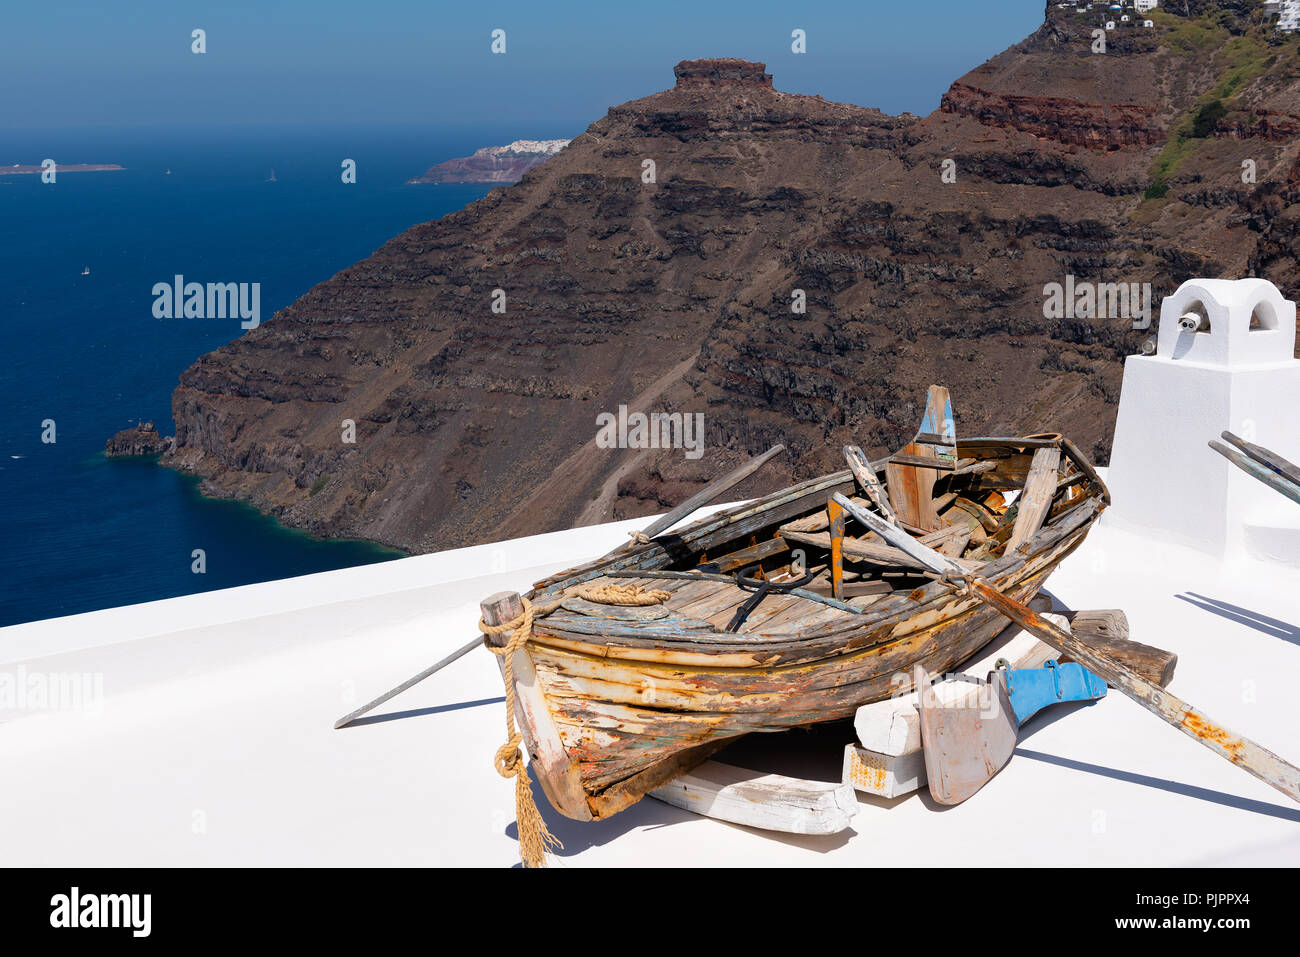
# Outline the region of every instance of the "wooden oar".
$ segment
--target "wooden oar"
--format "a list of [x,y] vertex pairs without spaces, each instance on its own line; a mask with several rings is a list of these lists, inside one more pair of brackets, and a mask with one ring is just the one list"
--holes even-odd
[[[715,480],[642,530],[637,537],[653,538],[667,530],[684,518],[750,476],[770,460],[785,449],[784,444],[778,444],[759,456],[753,458],[734,470]],[[635,541],[620,546],[603,557],[607,558],[630,547],[635,547]]]
[[1243,471],[1300,505],[1300,468],[1273,452],[1245,441],[1225,430],[1221,436],[1242,451],[1236,451],[1215,440],[1209,441],[1209,447],[1223,456]]
[[1128,668],[1102,655],[1021,603],[1000,592],[981,578],[961,569],[949,559],[918,542],[909,534],[836,493],[835,497],[848,512],[892,544],[920,560],[932,571],[948,580],[964,579],[972,594],[1058,651],[1071,657],[1158,717],[1294,800],[1300,803],[1300,769],[1263,747],[1218,725],[1191,705],[1143,678]]
[[361,707],[336,721],[332,727],[339,729],[349,724],[385,702],[420,682],[483,644],[483,638],[477,637],[430,667]]
[[1222,431],[1221,438],[1237,448],[1252,459],[1295,484],[1300,484],[1300,467],[1292,463],[1278,454],[1266,448],[1250,443],[1228,431]]

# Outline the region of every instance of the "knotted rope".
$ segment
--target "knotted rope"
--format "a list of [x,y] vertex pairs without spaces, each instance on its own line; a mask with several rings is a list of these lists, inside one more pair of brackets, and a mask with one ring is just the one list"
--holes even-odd
[[615,584],[606,584],[598,586],[579,586],[570,590],[579,597],[597,603],[627,606],[647,606],[662,603],[670,598],[670,593],[659,589],[647,591],[638,585],[632,584],[621,585]]
[[523,650],[531,636],[534,619],[553,612],[570,593],[597,603],[640,606],[661,603],[670,597],[669,592],[661,590],[645,591],[639,586],[607,584],[599,586],[578,586],[567,590],[551,601],[536,605],[522,597],[523,613],[512,621],[497,625],[489,625],[480,619],[478,627],[485,635],[492,636],[511,632],[510,638],[502,648],[485,641],[487,649],[502,659],[505,690],[507,741],[494,754],[494,765],[501,777],[515,777],[517,821],[521,861],[526,868],[546,867],[546,854],[554,848],[563,848],[562,842],[550,833],[533,799],[530,779],[519,748],[523,738],[515,723],[516,695],[513,662],[515,653]]

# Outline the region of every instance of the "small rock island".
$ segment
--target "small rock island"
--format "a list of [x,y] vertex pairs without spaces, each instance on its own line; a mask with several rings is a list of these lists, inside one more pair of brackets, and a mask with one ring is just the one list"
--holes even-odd
[[171,450],[174,444],[174,438],[161,436],[151,420],[118,432],[107,441],[105,451],[106,457],[121,457],[159,455]]

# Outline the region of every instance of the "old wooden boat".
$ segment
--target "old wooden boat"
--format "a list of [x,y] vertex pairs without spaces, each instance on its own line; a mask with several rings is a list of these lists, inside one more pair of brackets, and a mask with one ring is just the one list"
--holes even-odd
[[[857,707],[910,688],[914,665],[938,674],[969,658],[1007,625],[1000,613],[974,598],[960,596],[900,550],[888,546],[829,502],[834,493],[889,512],[901,526],[1019,600],[1029,601],[1063,558],[1080,545],[1110,497],[1087,457],[1060,435],[953,439],[949,411],[934,428],[933,408],[915,441],[889,459],[869,463],[846,448],[851,469],[807,480],[743,505],[724,510],[538,582],[525,597],[539,608],[563,602],[535,618],[527,642],[512,657],[517,716],[533,769],[553,807],[571,819],[605,819],[702,761],[736,736],[852,717]],[[636,585],[669,593],[661,604],[635,607],[585,600],[576,592],[605,584]]]

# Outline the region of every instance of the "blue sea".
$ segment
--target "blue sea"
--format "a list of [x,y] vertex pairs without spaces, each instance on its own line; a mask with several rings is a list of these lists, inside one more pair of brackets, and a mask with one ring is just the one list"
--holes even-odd
[[[0,176],[0,326],[4,334],[0,381],[0,626],[397,558],[399,553],[364,542],[312,540],[239,503],[207,499],[195,481],[145,459],[105,459],[104,440],[141,420],[153,420],[164,435],[173,434],[169,399],[181,372],[199,356],[243,334],[238,319],[155,319],[151,287],[181,273],[190,282],[260,282],[262,320],[412,225],[443,216],[486,194],[489,186],[404,185],[434,163],[517,137],[515,132],[486,130],[243,128],[199,131],[170,129],[0,133],[0,164],[116,163],[125,171],[58,173],[55,184],[43,184],[39,175]],[[356,160],[357,183],[341,182],[343,160]],[[194,572],[194,550],[203,549],[205,572]]]

